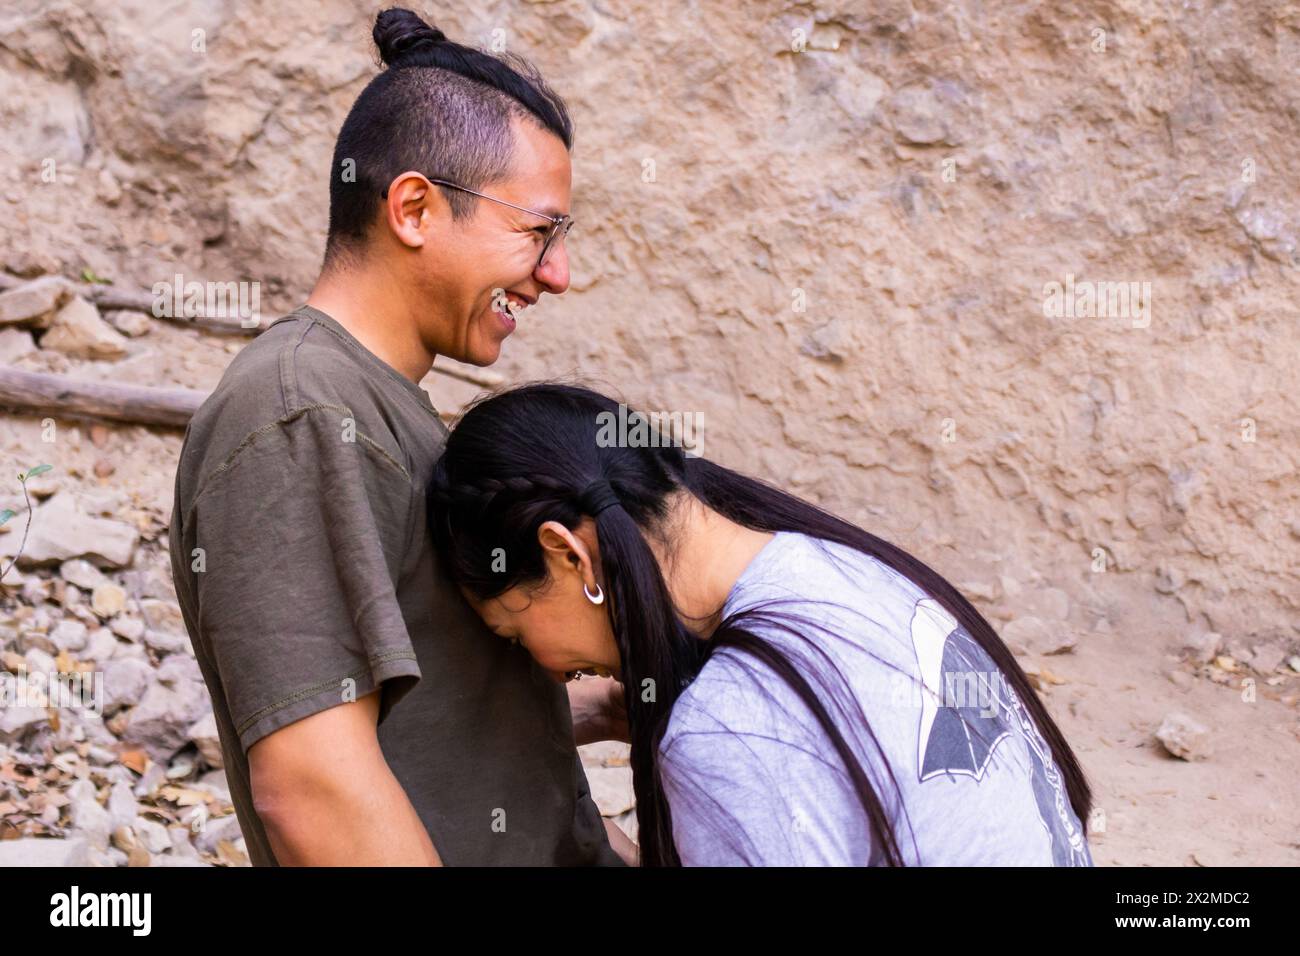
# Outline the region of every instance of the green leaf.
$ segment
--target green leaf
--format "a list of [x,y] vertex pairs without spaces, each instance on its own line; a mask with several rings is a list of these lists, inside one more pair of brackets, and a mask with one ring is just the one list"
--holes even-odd
[[16,512],[7,508],[0,512],[0,526],[2,526],[15,516]]
[[41,464],[28,471],[25,477],[29,479],[35,476],[42,474],[51,470],[52,466],[48,464]]

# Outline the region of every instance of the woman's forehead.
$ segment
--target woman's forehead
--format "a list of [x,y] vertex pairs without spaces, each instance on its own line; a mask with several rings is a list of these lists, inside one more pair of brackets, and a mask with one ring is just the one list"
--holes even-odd
[[507,618],[526,611],[532,602],[532,598],[521,587],[516,586],[495,597],[489,599],[483,602],[485,610],[479,613],[486,617],[490,615],[497,619]]

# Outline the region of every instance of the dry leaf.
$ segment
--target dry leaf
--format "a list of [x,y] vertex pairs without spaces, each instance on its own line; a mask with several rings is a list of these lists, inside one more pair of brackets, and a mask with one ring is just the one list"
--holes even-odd
[[152,858],[147,850],[142,847],[138,846],[128,851],[128,867],[147,867],[151,865]]
[[246,855],[239,851],[233,842],[228,840],[219,840],[217,844],[217,855],[220,860],[230,866],[246,866],[250,864]]
[[157,822],[160,822],[167,826],[174,825],[182,822],[177,812],[163,804],[154,803],[154,804],[141,807],[141,815],[152,815],[158,818]]
[[149,758],[144,750],[128,750],[122,752],[119,757],[119,762],[137,774],[143,776],[149,764]]
[[171,785],[158,788],[158,796],[175,804],[182,807],[199,805],[217,800],[216,796],[207,792]]

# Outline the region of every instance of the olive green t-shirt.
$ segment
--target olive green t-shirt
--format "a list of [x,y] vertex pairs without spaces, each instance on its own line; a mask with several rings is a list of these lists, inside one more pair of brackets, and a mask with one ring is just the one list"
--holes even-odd
[[237,355],[187,428],[176,476],[170,543],[173,575],[182,613],[213,704],[233,803],[254,865],[278,865],[251,800],[247,750],[263,736],[300,719],[381,689],[378,743],[447,865],[622,865],[608,841],[576,750],[566,690],[540,670],[523,649],[492,636],[440,570],[426,519],[426,487],[448,432],[426,392],[369,351],[332,317],[305,305],[278,319]]

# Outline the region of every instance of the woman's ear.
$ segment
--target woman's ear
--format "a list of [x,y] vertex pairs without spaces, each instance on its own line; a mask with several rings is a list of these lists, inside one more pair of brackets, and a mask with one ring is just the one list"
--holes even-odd
[[558,521],[546,521],[538,529],[538,540],[548,567],[553,573],[560,569],[577,571],[583,582],[594,584],[595,578],[591,555],[587,545],[582,538]]

